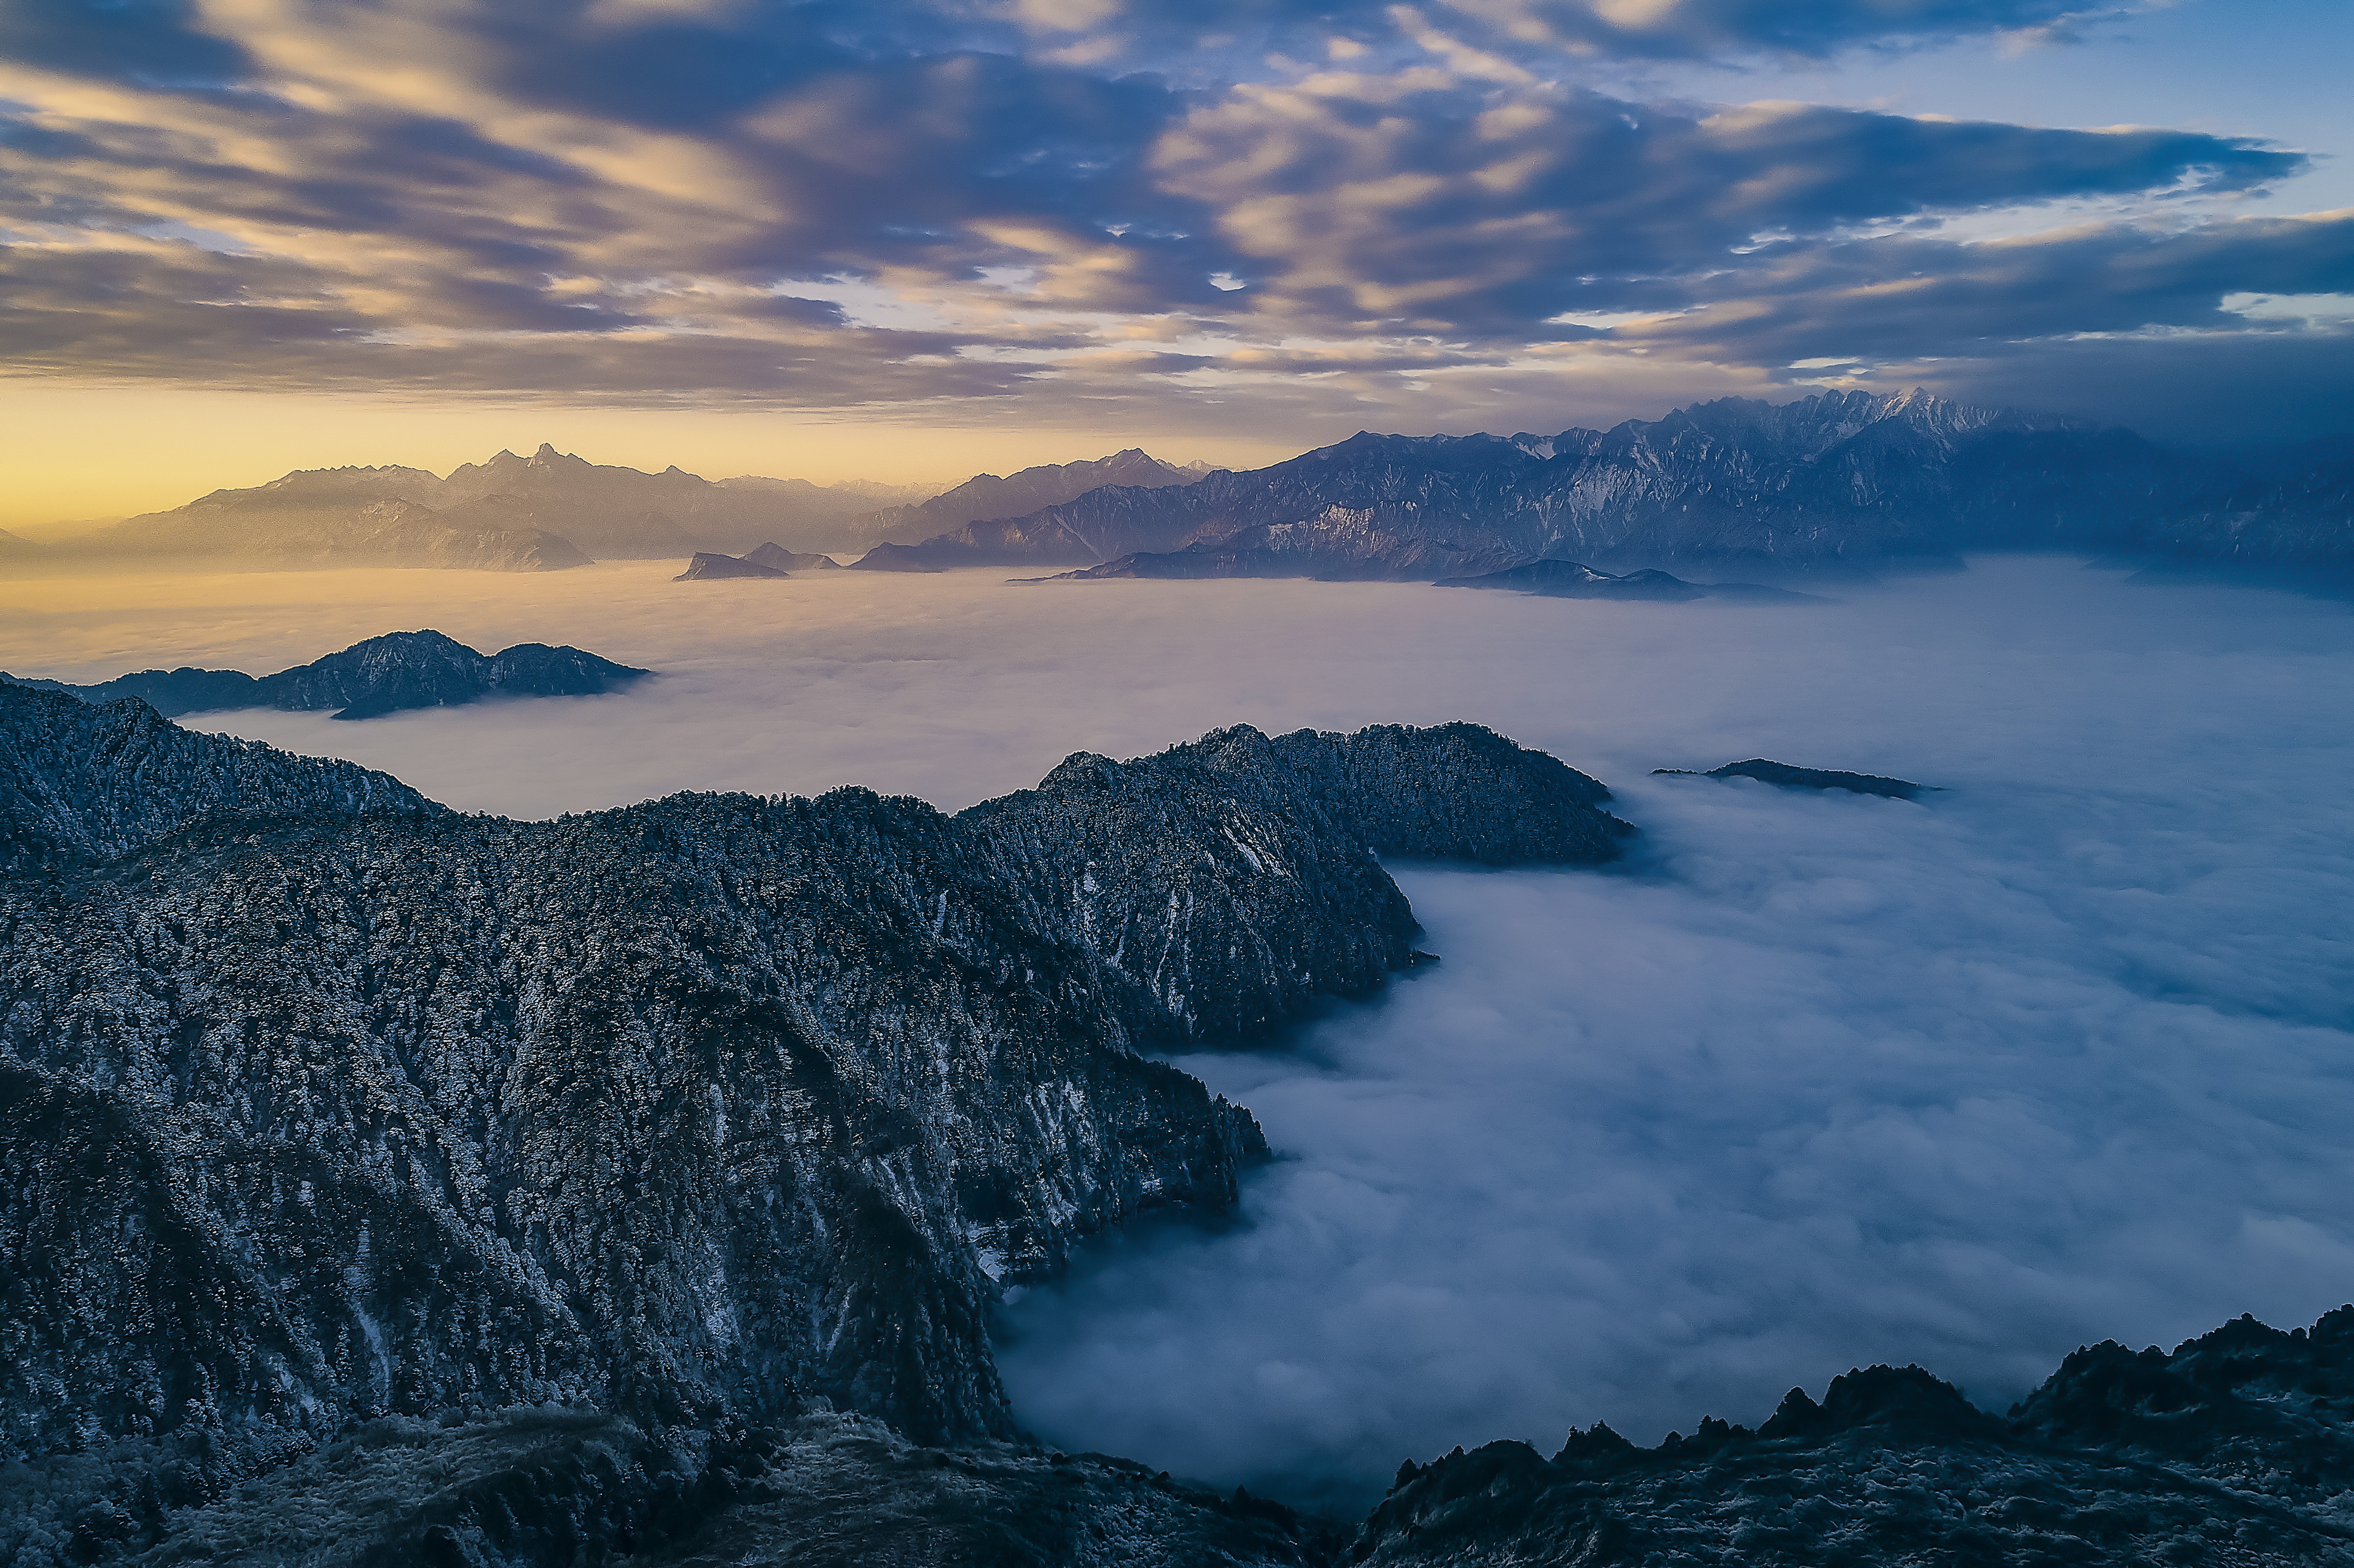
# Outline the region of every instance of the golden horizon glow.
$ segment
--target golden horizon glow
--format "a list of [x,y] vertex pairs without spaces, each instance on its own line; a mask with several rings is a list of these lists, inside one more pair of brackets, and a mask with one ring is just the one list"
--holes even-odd
[[407,398],[125,387],[26,379],[0,381],[0,526],[37,539],[69,535],[69,525],[174,508],[217,489],[257,486],[294,470],[396,463],[441,473],[506,449],[528,454],[544,441],[593,461],[657,471],[673,464],[712,480],[748,474],[832,483],[858,479],[949,486],[975,474],[1097,458],[1130,446],[1178,463],[1199,460],[1236,467],[1256,467],[1296,454],[1300,448],[1223,437],[1108,427],[1091,430],[915,424],[850,418],[825,421],[751,408],[585,408],[525,398],[435,405]]

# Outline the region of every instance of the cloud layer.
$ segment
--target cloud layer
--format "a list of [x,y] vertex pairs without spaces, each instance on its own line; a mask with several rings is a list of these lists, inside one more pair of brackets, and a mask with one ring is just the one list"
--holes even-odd
[[[662,563],[609,565],[537,578],[454,573],[322,573],[0,585],[0,668],[78,680],[181,662],[271,670],[385,630],[432,624],[481,647],[567,641],[665,673],[628,694],[413,714],[357,725],[282,713],[224,716],[235,730],[386,768],[457,806],[536,815],[712,787],[811,792],[851,780],[957,806],[1032,782],[1071,749],[1134,755],[1238,719],[1273,729],[1474,718],[1603,778],[1646,834],[1643,858],[1617,874],[1400,873],[1445,964],[1313,1029],[1295,1053],[1204,1057],[1186,1064],[1256,1109],[1286,1159],[1251,1182],[1239,1227],[1114,1242],[1070,1287],[1019,1303],[1004,1361],[1023,1418],[1051,1440],[1261,1489],[1355,1504],[1405,1457],[1509,1434],[1546,1445],[1598,1417],[1645,1441],[1710,1414],[1744,1420],[1860,1361],[1920,1360],[1999,1404],[2087,1340],[2168,1342],[2241,1312],[2300,1322],[2354,1296],[2354,1226],[2346,1216],[2354,970],[2340,914],[2352,902],[2354,620],[2344,605],[2236,589],[2141,585],[2032,558],[1892,586],[1809,610],[1552,601],[1398,585],[1238,582],[1003,587],[988,572],[673,586]],[[1914,778],[1950,789],[1918,804],[1649,775],[1753,756]]]
[[[2340,293],[2354,249],[2345,217],[2233,222],[2232,203],[2298,172],[2302,154],[2236,138],[2155,129],[2060,130],[1771,102],[1724,107],[1627,101],[1577,85],[1582,59],[1726,58],[2059,26],[2073,14],[2038,0],[1836,5],[1460,0],[1455,5],[1213,8],[1083,0],[854,6],[757,0],[109,4],[34,0],[0,22],[0,287],[14,372],[273,388],[387,387],[439,395],[522,392],[648,405],[710,398],[912,418],[995,408],[1043,423],[1155,408],[1168,428],[1320,427],[1353,414],[1425,428],[1555,405],[1593,381],[1689,395],[1873,373],[1964,383],[1999,362],[2090,334],[2221,338],[2253,356],[2343,329],[2234,311],[2237,295]],[[1954,228],[1999,215],[2007,239]]]

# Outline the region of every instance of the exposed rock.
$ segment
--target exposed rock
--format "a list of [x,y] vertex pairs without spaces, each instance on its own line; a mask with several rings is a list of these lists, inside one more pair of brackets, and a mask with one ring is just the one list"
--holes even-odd
[[1283,760],[1310,781],[1312,795],[1339,815],[1363,825],[1370,845],[1384,855],[1464,860],[1491,865],[1542,863],[1596,864],[1617,858],[1634,828],[1600,810],[1612,797],[1601,783],[1543,753],[1527,750],[1479,726],[1461,723],[1430,727],[1375,726],[1349,736],[1300,730],[1269,743]]
[[742,559],[748,563],[772,567],[781,572],[814,569],[842,569],[841,563],[823,553],[799,553],[788,550],[774,542],[768,542],[746,553]]
[[0,1435],[21,1456],[114,1447],[149,1500],[189,1475],[194,1502],[375,1418],[565,1401],[700,1438],[787,1418],[821,1395],[928,1442],[1006,1437],[1013,1427],[990,1353],[985,1313],[1002,1286],[1052,1275],[1079,1238],[1149,1207],[1223,1207],[1264,1143],[1249,1116],[1137,1048],[1262,1029],[1414,963],[1412,912],[1367,848],[1604,859],[1622,834],[1592,780],[1470,726],[1269,738],[1242,728],[1129,764],[1076,756],[1037,788],[949,819],[917,801],[844,789],[817,800],[694,795],[545,823],[443,813],[378,776],[181,731],[169,768],[52,732],[58,724],[163,726],[151,712],[5,688],[6,789],[47,838],[0,893],[0,1254],[21,1262],[0,1277]]
[[[1760,758],[1728,764],[1695,776],[1716,778],[1745,777],[1785,788],[1843,790],[1910,800],[1933,788],[1896,779],[1833,770],[1805,768]],[[1694,769],[1654,769],[1656,774],[1693,775]]]
[[1848,1563],[1861,1565],[2243,1563],[2335,1565],[2354,1563],[2354,1536],[2341,1506],[2354,1480],[2354,1307],[2286,1334],[2244,1319],[2167,1353],[2105,1344],[2074,1353],[2043,1386],[2003,1418],[1974,1409],[1958,1392],[1916,1367],[1863,1369],[1835,1380],[1819,1405],[1797,1389],[1757,1431],[1711,1419],[1652,1449],[1638,1448],[1605,1427],[1576,1433],[1550,1461],[1522,1443],[1496,1443],[1422,1467],[1408,1463],[1345,1557],[1352,1563],[1494,1568],[1544,1562],[1606,1568],[1735,1563],[1765,1568]]
[[715,553],[697,552],[693,557],[687,570],[672,579],[680,582],[731,578],[783,578],[790,575],[788,569],[771,564]]
[[598,694],[618,689],[652,673],[616,663],[578,649],[527,642],[487,656],[428,629],[372,638],[308,664],[267,676],[191,668],[134,673],[94,686],[18,681],[0,672],[0,683],[35,685],[100,704],[134,697],[167,715],[258,706],[301,712],[336,708],[336,719],[357,720],[416,708],[461,705],[488,698]]
[[[1273,739],[1239,726],[1136,763],[1083,754],[1068,758],[1037,788],[969,809],[958,821],[1022,889],[1034,927],[1102,956],[1111,969],[1145,991],[1192,1037],[1244,1035],[1304,1012],[1319,995],[1361,996],[1413,962],[1416,926],[1404,897],[1367,852],[1505,863],[1600,863],[1617,857],[1632,828],[1601,810],[1609,793],[1592,779],[1473,725],[1422,729],[1379,726],[1349,736],[1304,731]],[[1336,923],[1320,911],[1351,909],[1352,919]]]

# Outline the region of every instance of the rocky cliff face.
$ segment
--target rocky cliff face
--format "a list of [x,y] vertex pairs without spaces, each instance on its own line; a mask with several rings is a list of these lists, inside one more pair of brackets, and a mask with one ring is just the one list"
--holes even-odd
[[2283,1332],[2244,1319],[2167,1352],[2105,1344],[2073,1353],[2044,1385],[2004,1418],[1980,1412],[1922,1369],[1874,1367],[1835,1380],[1820,1405],[1798,1390],[1755,1432],[1715,1419],[1642,1450],[1603,1427],[1576,1433],[1550,1461],[1522,1442],[1498,1443],[1400,1471],[1397,1484],[1344,1557],[1351,1563],[1493,1568],[1539,1562],[1607,1567],[1734,1563],[1754,1564],[2135,1563],[2348,1564],[2354,1556],[2344,1501],[2354,1482],[2354,1308],[2340,1308],[2307,1330]]
[[267,676],[190,668],[140,672],[91,686],[39,682],[28,683],[102,705],[133,697],[167,715],[248,707],[268,707],[297,712],[341,709],[332,716],[351,721],[423,707],[461,705],[493,696],[586,695],[615,690],[650,673],[570,647],[525,643],[486,656],[437,631],[428,630],[379,636],[302,666]]
[[[0,1251],[25,1263],[0,1280],[0,1434],[19,1456],[147,1443],[149,1479],[186,1464],[198,1491],[368,1420],[563,1401],[679,1428],[778,1419],[822,1395],[928,1441],[1009,1432],[984,1321],[1000,1287],[1056,1269],[1078,1237],[1151,1206],[1223,1206],[1263,1144],[1249,1117],[1135,1047],[1260,1028],[1410,962],[1411,913],[1368,849],[1606,859],[1623,832],[1584,776],[1472,728],[1273,739],[1241,729],[1131,764],[1076,757],[1037,789],[949,819],[919,802],[847,789],[816,800],[695,795],[544,824],[455,816],[378,776],[175,730],[146,710],[0,689],[20,870],[0,892]],[[77,744],[109,724],[147,734],[147,752]],[[1483,779],[1489,798],[1431,798]]]

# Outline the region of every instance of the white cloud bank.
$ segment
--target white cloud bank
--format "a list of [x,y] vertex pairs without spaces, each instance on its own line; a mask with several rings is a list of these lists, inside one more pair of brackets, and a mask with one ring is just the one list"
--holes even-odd
[[[1784,1391],[1872,1361],[1919,1361],[2000,1404],[2086,1340],[2168,1343],[2243,1311],[2293,1323],[2354,1297],[2354,962],[2344,912],[2354,906],[2354,617],[2344,605],[2226,588],[2136,586],[2060,561],[1999,561],[1804,610],[1575,603],[1403,586],[1239,582],[1002,587],[987,573],[672,586],[654,564],[522,578],[417,572],[0,586],[0,668],[75,678],[182,661],[273,670],[376,632],[430,624],[478,645],[563,641],[667,673],[635,694],[405,715],[357,725],[271,713],[224,718],[235,730],[389,768],[453,804],[529,815],[691,788],[811,791],[852,779],[955,805],[1030,782],[1072,748],[1134,755],[1238,719],[1270,728],[1476,718],[1604,778],[1647,835],[1638,863],[1610,874],[1401,871],[1444,966],[1317,1027],[1293,1054],[1209,1056],[1185,1064],[1256,1110],[1286,1159],[1250,1182],[1241,1225],[1116,1241],[1075,1281],[1019,1302],[1004,1361],[1022,1416],[1047,1438],[1278,1493],[1356,1503],[1405,1456],[1605,1419],[1646,1442],[1707,1414],[1755,1421]],[[1917,804],[1649,775],[1752,756],[1899,775],[1951,788]]]

